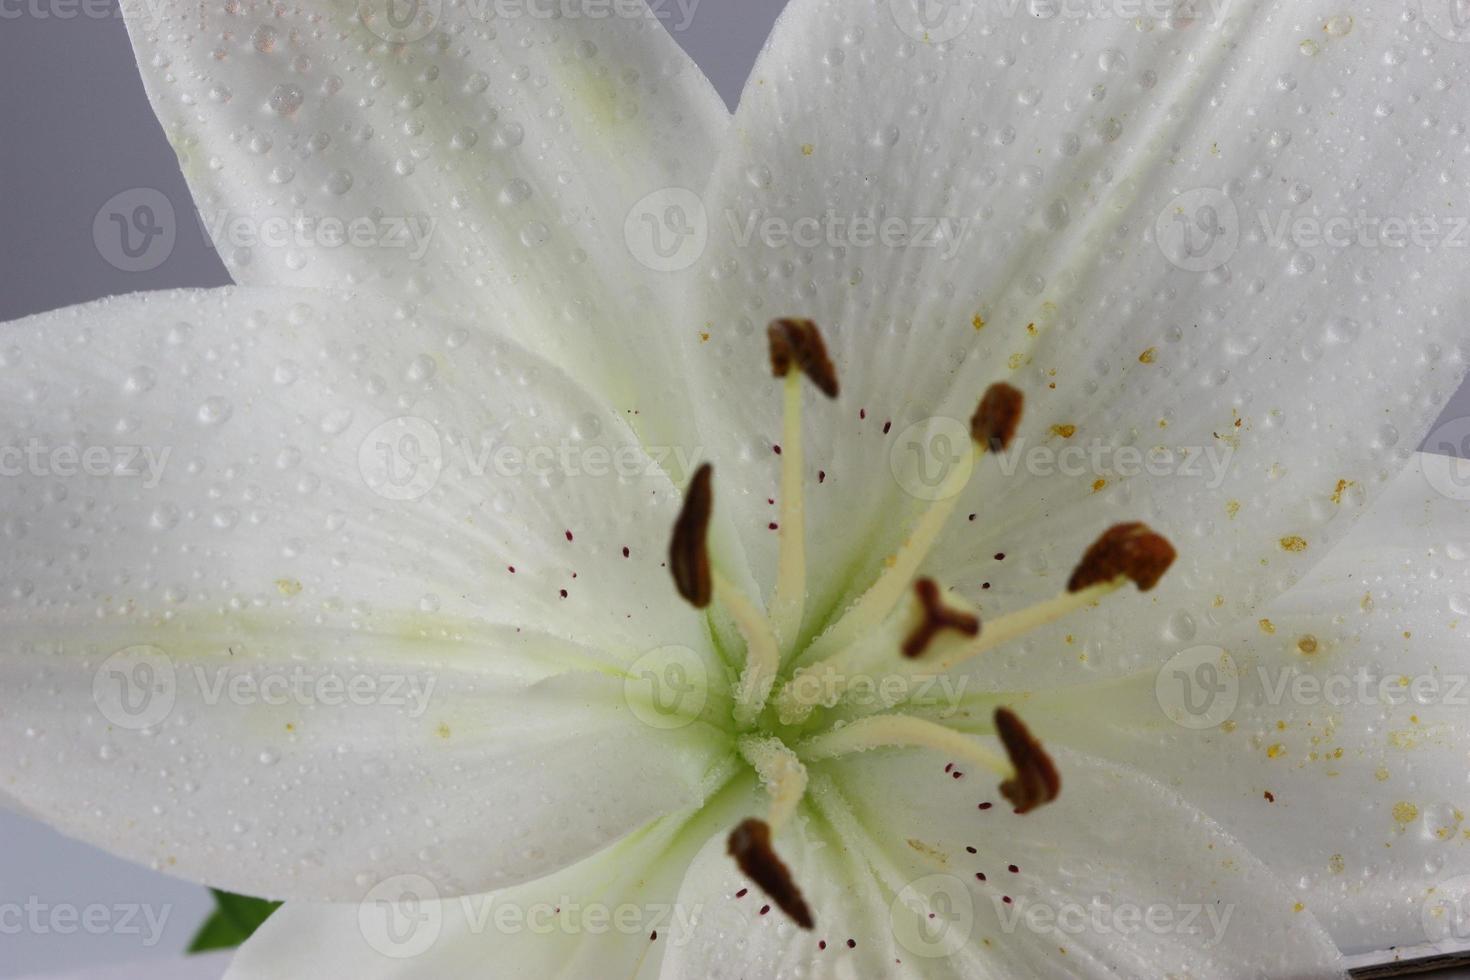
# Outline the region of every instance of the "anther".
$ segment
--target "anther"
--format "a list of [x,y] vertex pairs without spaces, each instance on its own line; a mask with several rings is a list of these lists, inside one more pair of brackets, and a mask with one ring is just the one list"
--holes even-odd
[[950,629],[971,637],[978,635],[981,627],[979,618],[971,614],[950,609],[944,606],[940,589],[933,579],[921,578],[915,584],[915,591],[921,606],[922,621],[915,627],[901,647],[904,657],[912,659],[921,657],[934,638],[941,630]]
[[1024,403],[1024,393],[1010,385],[1002,382],[994,384],[986,391],[971,421],[971,434],[976,443],[993,452],[999,452],[1007,448],[1014,437],[1022,415]]
[[771,844],[771,828],[766,822],[755,818],[748,818],[731,831],[728,841],[728,852],[735,860],[741,871],[754,882],[801,928],[809,930],[814,929],[814,919],[799,889],[795,884],[789,869],[776,854]]
[[827,396],[835,399],[839,393],[839,385],[835,369],[817,325],[812,320],[784,318],[773,321],[768,328],[768,335],[773,375],[786,378],[793,364],[803,373]]
[[1060,793],[1060,776],[1052,760],[1016,714],[1003,707],[996,710],[994,717],[997,732],[1015,769],[1015,776],[1001,783],[1000,792],[1013,803],[1018,814],[1024,814],[1055,799]]
[[713,600],[714,586],[707,549],[707,533],[713,509],[712,466],[704,463],[695,474],[686,492],[684,503],[674,527],[669,564],[679,594],[697,608],[706,608]]
[[1176,553],[1169,541],[1140,522],[1115,525],[1102,535],[1086,552],[1068,582],[1068,592],[1076,593],[1094,585],[1126,577],[1132,580],[1141,591],[1148,591],[1156,585],[1175,559]]

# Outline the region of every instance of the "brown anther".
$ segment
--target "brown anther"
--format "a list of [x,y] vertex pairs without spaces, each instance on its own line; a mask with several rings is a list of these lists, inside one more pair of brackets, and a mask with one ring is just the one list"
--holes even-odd
[[771,843],[771,827],[764,821],[752,817],[738,825],[731,833],[728,840],[728,852],[736,861],[741,871],[754,882],[800,927],[807,930],[814,929],[814,919],[788,868],[775,853]]
[[901,647],[904,656],[913,659],[922,656],[936,635],[944,629],[950,629],[971,637],[979,634],[981,627],[979,618],[971,614],[949,609],[943,605],[941,590],[931,578],[921,578],[915,584],[915,591],[922,607],[922,621],[914,628]]
[[998,453],[1007,448],[1014,437],[1022,415],[1024,404],[1024,395],[1019,389],[1002,382],[994,384],[986,391],[971,421],[971,437],[983,447]]
[[1055,799],[1060,793],[1061,783],[1059,774],[1051,758],[1015,713],[1002,706],[996,710],[994,717],[997,732],[1016,771],[1016,776],[1000,784],[1000,791],[1013,804],[1018,814],[1024,814]]
[[713,598],[713,581],[706,543],[708,529],[713,509],[712,466],[704,463],[695,474],[687,490],[682,509],[675,523],[669,558],[669,566],[679,594],[697,608],[702,609],[708,606]]
[[838,379],[819,329],[812,320],[783,318],[775,320],[767,327],[773,375],[786,378],[793,364],[802,372],[827,396],[835,399],[839,393]]
[[1134,581],[1140,591],[1148,591],[1155,586],[1176,558],[1176,552],[1169,541],[1142,523],[1133,522],[1116,525],[1105,532],[1087,551],[1068,582],[1068,591],[1075,593],[1091,586],[1125,576]]

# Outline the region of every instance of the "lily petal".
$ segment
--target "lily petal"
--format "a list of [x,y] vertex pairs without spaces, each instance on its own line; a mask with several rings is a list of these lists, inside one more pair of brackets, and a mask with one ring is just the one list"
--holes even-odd
[[[1449,241],[1465,210],[1449,193],[1460,148],[1453,78],[1460,52],[1395,3],[1367,4],[1347,13],[1333,0],[1192,6],[1198,17],[1108,17],[1107,5],[1049,5],[925,4],[912,0],[796,0],[785,11],[744,95],[709,198],[712,234],[692,317],[711,338],[687,344],[707,391],[705,441],[716,459],[739,461],[750,493],[739,521],[756,568],[775,568],[766,499],[777,487],[778,395],[765,368],[762,327],[772,316],[809,316],[825,329],[844,394],[811,410],[810,470],[827,474],[811,513],[813,612],[835,611],[869,584],[953,465],[968,466],[966,422],[987,385],[1004,377],[1028,395],[1022,444],[1008,465],[984,458],[930,572],[974,594],[993,579],[989,604],[1002,610],[1055,595],[1086,545],[1113,522],[1146,519],[1179,544],[1181,563],[1158,591],[1158,616],[1131,616],[1111,635],[1088,623],[1065,629],[1095,643],[1091,666],[1122,671],[1159,655],[1160,619],[1207,623],[1216,594],[1239,616],[1301,577],[1412,450],[1464,372],[1464,253]],[[1319,228],[1362,212],[1371,220],[1437,218],[1429,247],[1305,246],[1291,238],[1297,218]],[[1156,445],[1173,453],[1162,477],[1143,470],[1143,455]],[[945,14],[941,29],[910,30],[917,9]],[[885,219],[933,247],[883,239]],[[965,225],[953,239],[931,237],[939,218]],[[1217,481],[1205,453],[1230,456]],[[1341,479],[1356,488],[1340,506],[1331,499]],[[1056,455],[1068,446],[1084,453],[1069,466]],[[1093,445],[1108,453],[1100,470],[1090,462]]]
[[149,97],[181,159],[202,219],[237,283],[364,288],[472,318],[482,306],[510,309],[513,336],[614,398],[659,406],[668,377],[650,380],[672,320],[658,274],[638,262],[624,237],[636,201],[670,187],[702,187],[729,114],[707,80],[640,0],[619,6],[615,16],[563,3],[560,17],[498,16],[489,4],[437,2],[414,5],[407,25],[393,4],[341,1],[296,8],[254,0],[210,4],[166,0],[130,8],[127,20]]
[[0,404],[5,548],[0,554],[4,744],[0,789],[68,832],[173,872],[259,895],[359,898],[363,871],[411,869],[432,876],[446,894],[497,887],[556,869],[699,796],[710,760],[701,704],[664,714],[643,676],[672,662],[717,686],[724,676],[698,616],[672,599],[661,554],[679,504],[674,486],[641,452],[626,425],[551,365],[480,328],[354,298],[284,288],[127,296],[4,326]]
[[529,977],[578,976],[657,977],[663,950],[690,941],[691,918],[699,912],[675,902],[688,862],[721,821],[733,816],[728,793],[704,808],[669,815],[627,839],[557,874],[511,889],[450,900],[434,898],[423,882],[407,878],[377,888],[389,904],[327,905],[298,902],[286,904],[239,950],[227,980],[288,980],[308,972],[374,978],[422,976],[469,978],[485,976],[486,964],[493,964],[497,975]]
[[[1470,463],[1421,455],[1420,464],[1402,473],[1359,525],[1302,583],[1263,610],[1261,621],[1201,640],[1219,674],[1193,672],[1203,660],[1189,650],[1173,663],[1190,682],[1219,677],[1220,684],[1187,692],[1171,671],[1041,695],[1025,711],[1043,732],[1146,770],[1216,817],[1296,889],[1346,951],[1370,950],[1442,940],[1464,925],[1444,914],[1470,890],[1470,795],[1466,791],[1465,706],[1470,694],[1470,662],[1462,636],[1470,603],[1470,510],[1460,489],[1470,484]],[[1181,713],[1187,695],[1201,711]]]
[[[1025,816],[1014,815],[976,772],[956,779],[931,757],[910,752],[874,752],[833,767],[840,794],[818,804],[854,866],[867,866],[886,903],[885,917],[859,945],[889,945],[908,975],[928,977],[1182,975],[1197,977],[1326,977],[1343,975],[1342,959],[1323,930],[1267,866],[1218,824],[1160,783],[1132,769],[1063,749],[1055,755],[1065,783],[1061,798]],[[752,957],[768,957],[782,942],[768,929],[751,937]],[[835,963],[821,975],[844,975]],[[821,952],[810,955],[815,969],[823,962]]]

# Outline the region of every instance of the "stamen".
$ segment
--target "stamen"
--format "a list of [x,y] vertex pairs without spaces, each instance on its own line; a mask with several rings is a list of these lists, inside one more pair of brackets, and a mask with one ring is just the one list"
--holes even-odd
[[1103,534],[1088,550],[1070,578],[1067,590],[1077,592],[1095,584],[1122,576],[1132,579],[1141,591],[1146,592],[1154,587],[1175,559],[1177,553],[1169,541],[1140,522],[1115,525]]
[[771,844],[771,828],[766,822],[750,817],[737,826],[731,833],[728,840],[728,851],[744,874],[754,882],[800,927],[807,930],[814,929],[814,919],[788,868],[776,854]]
[[1094,604],[1132,580],[1145,592],[1154,587],[1175,558],[1175,550],[1167,540],[1140,523],[1117,525],[1106,532],[1089,548],[1069,579],[1068,592],[1028,608],[1001,617],[989,623],[984,633],[973,641],[947,653],[933,664],[934,673],[943,672],[1027,633]]
[[992,385],[985,394],[971,421],[971,433],[975,442],[993,452],[1004,451],[1013,439],[1021,418],[1024,404],[1024,393],[1004,382]]
[[780,666],[779,647],[768,620],[740,590],[716,571],[713,575],[713,594],[723,608],[727,610],[746,641],[747,650],[746,663],[735,695],[734,716],[740,728],[747,728],[753,724],[763,709]]
[[981,623],[976,615],[950,609],[944,606],[940,589],[933,579],[923,578],[915,582],[915,591],[921,606],[922,621],[916,626],[902,646],[902,651],[905,657],[912,659],[922,656],[935,636],[942,630],[949,629],[971,637],[980,633]]
[[809,319],[776,319],[767,327],[773,373],[778,377],[786,378],[793,364],[803,373],[828,397],[835,399],[839,393],[838,379],[821,334],[815,323]]
[[952,757],[963,758],[1004,778],[1013,777],[1013,770],[1005,759],[985,748],[970,737],[943,725],[911,715],[887,714],[864,717],[844,726],[813,737],[795,746],[797,756],[808,763],[886,747],[912,747],[929,748]]
[[705,463],[695,474],[687,490],[680,514],[676,521],[670,551],[669,566],[679,594],[698,609],[706,608],[713,599],[714,588],[707,548],[707,533],[713,510],[712,465]]
[[1013,803],[1018,814],[1024,814],[1055,799],[1059,795],[1061,784],[1059,773],[1050,757],[1017,716],[1007,708],[997,708],[994,716],[997,733],[1005,747],[1016,772],[1015,777],[1002,782],[999,788],[1003,795]]
[[[935,544],[959,502],[971,468],[957,467],[950,474],[954,484],[943,487],[938,498],[922,516],[891,562],[874,583],[847,611],[842,618],[814,641],[808,651],[810,660],[819,661],[853,644],[859,636],[870,631],[892,611]],[[1005,446],[1014,434],[1024,402],[1020,391],[999,382],[986,391],[972,422],[972,436],[984,437],[985,441],[971,445],[975,460],[992,445]]]
[[804,525],[804,458],[801,421],[802,413],[800,374],[789,373],[784,383],[783,439],[781,459],[781,511],[778,535],[779,553],[776,584],[771,606],[771,616],[778,641],[784,648],[795,644],[804,614],[806,589],[806,563]]

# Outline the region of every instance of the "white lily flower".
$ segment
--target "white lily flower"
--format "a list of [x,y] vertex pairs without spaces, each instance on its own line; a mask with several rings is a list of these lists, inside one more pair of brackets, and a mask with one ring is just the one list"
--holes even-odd
[[1279,694],[1299,677],[1464,677],[1458,630],[1470,604],[1466,508],[1427,483],[1412,451],[1465,371],[1465,264],[1456,248],[1303,242],[1303,228],[1464,217],[1464,80],[1470,52],[1424,5],[1306,0],[1170,5],[1166,17],[1097,6],[954,3],[936,20],[906,0],[792,0],[733,116],[645,8],[567,0],[551,18],[431,1],[407,24],[354,3],[172,2],[129,15],[144,80],[237,287],[113,299],[9,324],[0,340],[0,447],[25,463],[4,482],[0,800],[113,851],[223,888],[290,900],[240,952],[232,976],[1333,976],[1344,970],[1339,950],[1424,940],[1426,902],[1469,868],[1463,770],[1470,734],[1451,702]]

